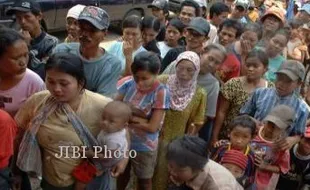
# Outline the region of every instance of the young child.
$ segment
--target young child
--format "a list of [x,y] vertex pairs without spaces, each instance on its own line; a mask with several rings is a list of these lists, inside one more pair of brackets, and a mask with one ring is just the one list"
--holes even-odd
[[264,190],[268,187],[269,188],[274,189],[277,183],[273,175],[274,174],[287,173],[290,167],[289,160],[289,154],[288,150],[282,152],[279,147],[274,144],[286,138],[287,134],[286,130],[292,124],[295,117],[295,112],[289,107],[285,105],[279,105],[274,107],[264,120],[264,124],[259,130],[258,134],[252,142],[251,146],[253,151],[255,152],[255,163],[256,167],[255,182],[255,189],[260,190]]
[[246,183],[250,183],[254,182],[255,169],[254,160],[254,154],[250,148],[250,141],[254,138],[256,130],[256,124],[254,120],[250,117],[246,115],[242,115],[237,117],[232,121],[228,127],[230,131],[229,135],[230,141],[224,140],[219,141],[215,146],[216,147],[212,153],[210,158],[217,162],[221,162],[224,155],[227,151],[234,150],[238,151],[244,154],[247,158],[247,164],[244,172],[244,176],[242,176],[246,178]]
[[300,142],[292,147],[290,150],[290,168],[291,168],[287,174],[280,174],[280,177],[277,185],[277,189],[279,190],[294,189],[298,189],[298,190],[303,188],[308,189],[310,188],[310,128],[308,127]]
[[[108,103],[104,109],[102,115],[102,119],[100,125],[101,130],[97,137],[97,141],[102,148],[103,149],[102,153],[96,155],[94,151],[90,150],[86,151],[85,155],[89,158],[93,158],[98,157],[99,161],[101,161],[101,165],[103,166],[103,170],[98,172],[94,165],[87,161],[84,161],[74,169],[73,174],[77,181],[75,185],[75,190],[84,190],[86,187],[88,182],[90,182],[96,175],[99,176],[108,169],[110,169],[119,161],[123,159],[126,153],[128,148],[128,144],[126,136],[126,128],[130,119],[132,115],[132,111],[128,105],[122,102],[118,101],[113,101]],[[112,152],[104,155],[105,150]],[[114,154],[115,151],[118,151],[117,156]]]
[[229,150],[225,152],[220,162],[220,164],[230,171],[236,179],[243,187],[247,187],[246,180],[245,171],[247,166],[248,158],[245,154],[237,150]]
[[297,21],[298,20],[294,20],[290,22],[290,25],[291,33],[289,41],[287,45],[287,58],[289,59],[293,59],[298,61],[303,62],[305,55],[305,51],[302,50],[306,47],[305,46],[303,42],[303,38],[301,34],[299,29],[302,25],[302,23]]

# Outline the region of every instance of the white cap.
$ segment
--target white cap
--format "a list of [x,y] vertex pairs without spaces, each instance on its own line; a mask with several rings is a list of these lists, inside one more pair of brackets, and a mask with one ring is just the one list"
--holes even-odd
[[84,5],[77,4],[79,5],[76,5],[69,9],[68,14],[67,12],[67,16],[66,18],[70,17],[76,19],[78,19],[80,14],[84,9],[86,6]]
[[207,9],[207,1],[205,0],[193,0],[197,3],[199,3],[197,4],[201,7],[206,7]]

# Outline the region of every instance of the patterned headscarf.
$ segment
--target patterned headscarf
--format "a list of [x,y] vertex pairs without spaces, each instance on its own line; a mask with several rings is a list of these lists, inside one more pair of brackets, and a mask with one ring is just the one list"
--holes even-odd
[[182,60],[186,60],[191,61],[195,68],[195,72],[193,78],[185,84],[184,82],[179,80],[176,74],[170,75],[168,79],[167,85],[169,89],[171,97],[170,103],[171,107],[172,110],[183,111],[191,101],[195,93],[197,84],[197,79],[200,69],[200,57],[194,52],[190,51],[186,51],[182,53],[177,57],[177,59],[171,64],[175,64],[175,67],[177,67],[179,62],[180,63]]

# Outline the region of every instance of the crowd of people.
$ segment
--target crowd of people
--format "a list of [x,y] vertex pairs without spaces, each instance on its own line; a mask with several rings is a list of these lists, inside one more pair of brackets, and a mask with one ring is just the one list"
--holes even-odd
[[[39,183],[40,189],[47,190],[209,190],[308,190],[310,186],[310,0],[219,0],[208,2],[204,0],[183,0],[176,16],[170,15],[168,0],[155,0],[148,6],[152,14],[141,18],[134,15],[126,17],[121,23],[122,36],[108,47],[102,47],[110,25],[110,18],[107,12],[101,8],[93,6],[76,5],[69,10],[66,18],[67,38],[62,42],[41,28],[43,14],[37,0],[16,0],[6,13],[14,16],[20,27],[19,31],[0,25],[0,190],[32,190]],[[111,153],[112,157],[97,151],[98,147]]]

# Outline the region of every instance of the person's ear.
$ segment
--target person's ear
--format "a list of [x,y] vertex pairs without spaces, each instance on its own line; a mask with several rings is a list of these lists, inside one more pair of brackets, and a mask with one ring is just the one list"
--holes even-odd
[[40,22],[43,18],[43,14],[41,12],[37,14],[36,17]]

